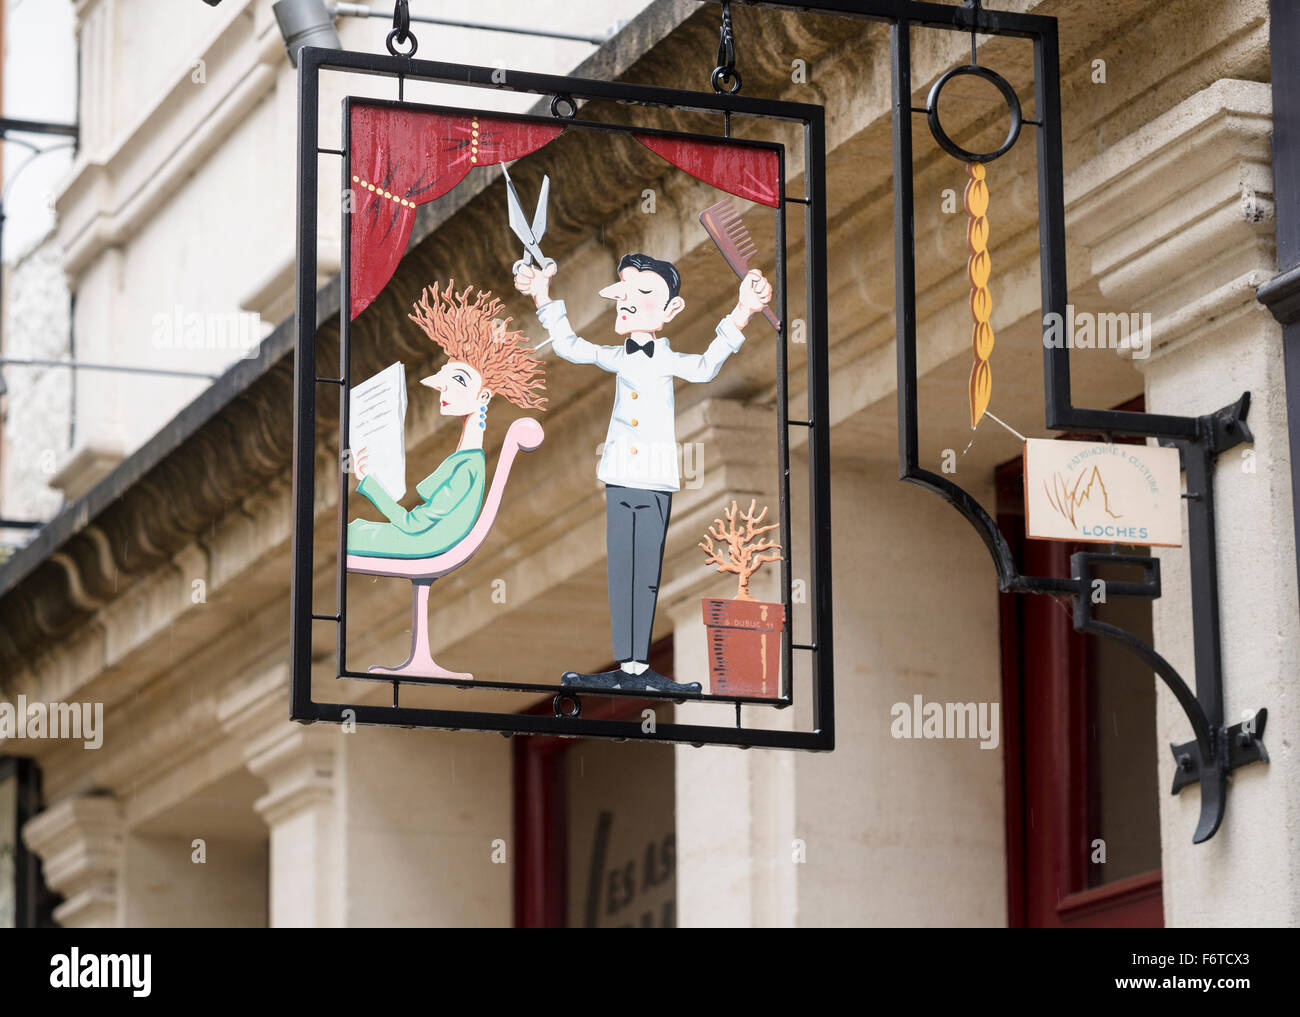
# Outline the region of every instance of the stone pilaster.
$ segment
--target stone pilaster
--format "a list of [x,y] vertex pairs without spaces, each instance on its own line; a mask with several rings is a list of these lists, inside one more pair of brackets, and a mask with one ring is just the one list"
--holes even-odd
[[249,759],[249,769],[268,783],[268,792],[253,805],[270,828],[270,872],[269,877],[270,923],[271,927],[334,927],[341,924],[341,884],[339,868],[339,837],[336,800],[336,749],[341,735],[337,727],[294,727]]
[[54,918],[62,926],[69,928],[111,928],[118,924],[118,885],[123,855],[123,816],[121,804],[110,796],[89,796],[65,799],[31,819],[23,828],[24,843],[42,859],[44,877],[48,886],[66,899],[54,910]]
[[[1255,441],[1219,456],[1214,481],[1225,716],[1229,726],[1264,706],[1271,710],[1264,736],[1272,762],[1240,768],[1231,777],[1225,822],[1213,839],[1199,846],[1190,841],[1201,807],[1198,787],[1169,796],[1174,763],[1167,745],[1191,740],[1191,729],[1171,694],[1159,685],[1158,720],[1165,917],[1168,926],[1291,925],[1300,913],[1300,866],[1295,862],[1300,793],[1295,756],[1285,750],[1300,737],[1300,717],[1286,709],[1300,662],[1300,631],[1296,624],[1295,552],[1280,328],[1255,298],[1256,289],[1274,276],[1272,175],[1269,160],[1271,97],[1267,83],[1220,79],[1077,171],[1074,178],[1085,192],[1075,209],[1081,224],[1073,236],[1086,244],[1103,293],[1123,310],[1150,310],[1155,318],[1153,352],[1143,363],[1148,412],[1200,416],[1252,393],[1248,423]],[[1188,548],[1161,550],[1163,595],[1154,605],[1156,646],[1192,685],[1195,677]]]

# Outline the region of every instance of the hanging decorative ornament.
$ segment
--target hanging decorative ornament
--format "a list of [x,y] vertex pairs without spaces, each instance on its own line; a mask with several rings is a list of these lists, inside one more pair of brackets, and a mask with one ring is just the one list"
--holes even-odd
[[[316,289],[299,286],[296,340],[292,703],[297,720],[339,722],[353,702],[318,701],[322,640],[333,634],[333,675],[391,686],[391,704],[361,705],[358,722],[411,726],[817,749],[833,748],[832,686],[825,256],[825,112],[821,106],[735,98],[741,84],[730,8],[725,6],[710,91],[658,88],[415,58],[408,3],[398,2],[385,56],[304,46],[299,57],[299,279],[321,276],[320,201],[335,173],[341,181],[337,351],[318,351]],[[719,514],[714,563],[738,582],[709,612],[709,672],[660,673],[651,653],[659,585],[688,567],[666,556],[672,496],[697,480],[676,436],[682,387],[757,371],[788,388],[790,354],[783,332],[790,220],[807,250],[801,309],[807,316],[807,412],[781,408],[772,476],[749,483],[773,492],[773,506]],[[520,459],[543,493],[556,476],[591,476],[603,486],[606,597],[584,597],[565,610],[574,635],[540,652],[518,653],[536,604],[491,618],[503,660],[474,663],[455,626],[439,626],[459,587],[516,555],[502,512],[527,522]],[[606,228],[608,195],[593,208],[587,149],[621,168],[626,203],[640,199],[643,183],[696,193],[702,232],[664,251],[657,230],[637,228],[593,293],[579,253]],[[597,465],[581,432],[542,439],[543,378],[555,373],[581,390],[597,368],[610,376],[612,403]],[[789,434],[797,424],[808,436],[807,559],[796,574],[809,576],[813,643],[794,642]],[[711,700],[699,723],[644,725],[610,704],[591,720],[582,715],[592,696]],[[324,73],[369,74],[368,95],[343,95],[338,148],[321,146],[321,84]],[[808,725],[751,725],[742,705],[789,705],[796,660],[812,692]],[[329,473],[337,485],[332,598],[317,593],[328,536],[312,503]],[[715,270],[685,274],[664,256],[696,249],[708,236],[735,277],[729,287]],[[412,347],[381,324],[402,306],[432,345],[406,364],[392,354]],[[801,195],[786,194],[786,143],[757,136],[800,124]],[[317,407],[337,397],[338,469],[321,461]],[[465,104],[432,106],[406,99],[414,83],[459,89]],[[426,287],[417,248],[446,242],[448,270]],[[563,298],[610,308],[576,334]],[[483,232],[459,210],[483,201],[500,217]],[[551,693],[551,716],[520,712],[514,698]],[[582,515],[563,523],[572,538],[603,529]],[[748,592],[756,568],[776,562],[762,594]],[[471,270],[482,286],[453,285],[450,264]],[[528,339],[506,314],[526,297]],[[485,709],[477,690],[502,691],[502,712]],[[439,698],[402,702],[416,686],[440,688]],[[409,624],[405,660],[386,650]],[[499,109],[528,96],[538,107],[528,114]],[[734,116],[744,116],[745,137],[731,136]],[[609,624],[609,652],[595,629]]]
[[969,403],[971,428],[976,428],[989,406],[992,392],[992,376],[989,362],[995,339],[991,325],[992,299],[988,286],[991,273],[991,258],[988,250],[989,226],[987,215],[989,199],[985,165],[974,161],[967,166],[970,178],[965,191],[965,207],[969,216],[968,233],[969,256],[968,273],[971,285],[970,305],[973,321],[972,342],[973,364],[969,382]]
[[[932,135],[941,149],[966,164],[970,179],[965,191],[965,206],[969,216],[968,239],[970,252],[968,271],[971,284],[971,308],[974,321],[972,343],[974,360],[969,382],[969,403],[971,427],[976,428],[988,409],[992,391],[992,378],[989,360],[994,343],[994,335],[989,322],[993,305],[988,286],[991,271],[991,260],[988,251],[989,228],[986,216],[990,199],[986,179],[986,165],[1007,153],[1017,142],[1024,122],[1018,97],[1014,89],[1004,77],[977,62],[976,31],[971,29],[971,63],[948,70],[933,85],[927,98],[925,110]],[[939,100],[944,87],[958,77],[975,77],[992,84],[1001,94],[1007,105],[1010,122],[1007,135],[999,147],[989,152],[972,152],[957,144],[944,129],[939,116]],[[979,13],[979,1],[966,5]]]

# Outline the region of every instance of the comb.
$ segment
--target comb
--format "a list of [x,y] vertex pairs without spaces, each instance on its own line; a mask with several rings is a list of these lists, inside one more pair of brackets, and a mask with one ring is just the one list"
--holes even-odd
[[[749,260],[756,251],[756,246],[730,198],[725,198],[701,211],[699,218],[701,224],[735,274],[743,279],[750,270]],[[764,315],[777,331],[781,332],[781,324],[769,305],[762,309]]]

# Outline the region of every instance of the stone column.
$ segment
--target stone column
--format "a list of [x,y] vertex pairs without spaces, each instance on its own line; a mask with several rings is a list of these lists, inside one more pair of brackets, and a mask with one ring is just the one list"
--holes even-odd
[[[788,751],[681,745],[676,748],[676,813],[677,919],[679,927],[792,927],[797,915],[795,868],[791,855],[796,834],[795,755]],[[698,596],[675,606],[673,611],[675,670],[683,678],[707,672],[706,637]],[[728,707],[709,704],[686,704],[675,707],[674,723],[725,724],[735,716]],[[763,718],[769,726],[793,721],[788,709]],[[706,595],[729,596],[726,580]],[[751,707],[747,723],[759,723],[752,715],[765,708]]]
[[[975,738],[915,741],[891,738],[892,707],[921,695],[926,702],[987,704],[988,717],[1000,700],[996,577],[986,550],[965,521],[936,496],[898,482],[896,464],[841,461],[834,472],[832,515],[840,536],[834,545],[836,720],[836,750],[829,754],[680,746],[677,750],[679,924],[744,926],[943,925],[1002,925],[1006,919],[1001,723],[986,748]],[[679,678],[707,668],[698,591],[674,608],[674,640]],[[812,727],[807,672],[796,655],[796,705],[785,711],[744,710],[747,725]],[[793,578],[810,588],[803,494],[795,490]],[[677,720],[725,723],[726,712],[713,705],[678,706]],[[794,633],[806,639],[809,608],[795,600]],[[966,479],[962,483],[987,502],[991,486]],[[804,469],[797,452],[791,473],[802,478]]]
[[119,925],[118,887],[123,855],[123,815],[120,803],[109,795],[65,799],[31,819],[23,828],[24,843],[42,859],[44,877],[48,886],[66,899],[54,911],[54,919],[65,928],[105,928]]
[[[795,811],[792,754],[782,752],[682,745],[675,749],[678,925],[682,927],[786,927],[795,923],[794,880],[789,858]],[[672,525],[665,554],[665,575],[680,577],[661,588],[659,613],[671,619],[674,642],[674,668],[677,681],[707,681],[708,663],[701,597],[734,597],[737,578],[717,575],[706,563],[697,545],[709,524],[735,499],[745,509],[752,498],[770,507],[769,520],[778,518],[777,467],[771,438],[777,423],[770,411],[724,399],[710,399],[694,406],[679,419],[679,436],[690,448],[693,468],[674,500]],[[734,711],[728,706],[683,703],[674,709],[674,723],[721,725],[734,724]],[[763,600],[780,600],[777,568],[766,565],[752,580],[751,593]],[[790,712],[746,707],[745,723],[789,726]]]
[[289,729],[249,759],[249,769],[267,782],[268,792],[253,805],[270,829],[269,911],[271,927],[335,927],[342,924],[343,880],[340,865],[338,807],[336,801],[336,751],[343,734],[334,725],[289,725]]
[[[1171,695],[1159,684],[1158,715],[1165,920],[1169,926],[1294,925],[1300,918],[1300,765],[1286,747],[1300,739],[1300,715],[1290,709],[1300,654],[1289,454],[1279,327],[1255,299],[1255,289],[1274,275],[1270,144],[1271,98],[1268,83],[1220,79],[1074,173],[1079,223],[1105,223],[1106,235],[1073,234],[1087,245],[1103,293],[1118,309],[1150,311],[1155,321],[1153,352],[1143,364],[1149,412],[1189,415],[1210,413],[1251,392],[1248,422],[1255,442],[1220,455],[1214,477],[1225,718],[1229,726],[1263,706],[1270,709],[1264,740],[1272,762],[1241,767],[1230,780],[1224,824],[1210,842],[1195,846],[1191,840],[1200,810],[1199,787],[1169,796],[1174,764],[1168,745],[1192,740],[1191,728]],[[1188,549],[1161,549],[1163,594],[1154,604],[1156,647],[1194,688],[1195,678]]]
[[[998,599],[995,568],[981,540],[966,520],[934,494],[898,481],[896,461],[856,463],[849,458],[836,463],[832,486],[836,749],[830,754],[795,753],[795,831],[803,856],[796,865],[799,926],[1003,926],[1006,922],[1006,858]],[[973,704],[989,736],[968,729],[938,740],[898,736],[896,706],[914,710],[917,696],[927,704]],[[992,475],[958,473],[958,481],[986,506],[994,503]],[[811,724],[807,691],[795,707],[801,727]]]

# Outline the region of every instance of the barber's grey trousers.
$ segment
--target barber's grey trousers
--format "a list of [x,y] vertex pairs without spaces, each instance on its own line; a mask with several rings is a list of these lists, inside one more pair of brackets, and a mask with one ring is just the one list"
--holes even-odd
[[665,542],[671,507],[671,493],[608,485],[606,489],[608,586],[614,661],[619,663],[631,660],[648,661]]

